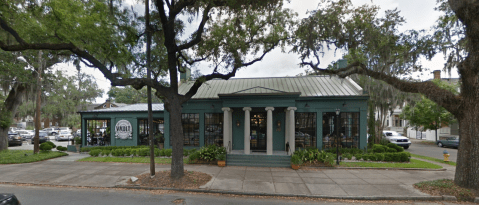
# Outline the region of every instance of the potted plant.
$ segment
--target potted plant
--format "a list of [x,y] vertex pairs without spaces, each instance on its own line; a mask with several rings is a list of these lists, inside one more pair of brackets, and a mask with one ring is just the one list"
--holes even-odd
[[298,156],[300,155],[292,155],[291,159],[291,163],[292,169],[297,170],[299,169],[301,164],[303,163],[300,157]]
[[76,149],[77,152],[80,152],[80,147],[82,143],[82,141],[81,137],[77,137],[79,136],[75,137],[74,138],[74,143],[75,141],[74,145]]
[[164,147],[164,136],[161,132],[157,132],[154,136],[156,141],[158,142],[158,145],[159,149],[163,149]]
[[219,154],[217,155],[218,165],[220,167],[224,167],[225,165],[226,158],[226,154]]

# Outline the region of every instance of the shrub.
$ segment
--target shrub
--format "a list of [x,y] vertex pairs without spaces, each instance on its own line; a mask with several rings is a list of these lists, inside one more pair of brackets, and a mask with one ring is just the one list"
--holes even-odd
[[389,142],[390,143],[388,139],[384,138],[381,138],[379,142],[379,144],[386,146]]
[[146,157],[144,156],[149,156],[150,152],[151,151],[147,148],[140,148],[139,151],[139,156]]
[[202,147],[199,152],[200,154],[200,159],[211,161],[216,160],[218,154],[225,154],[226,152],[225,148],[223,147],[218,147],[215,145],[211,145],[203,147]]
[[101,150],[92,150],[89,152],[90,156],[97,157],[98,157],[101,152]]
[[154,152],[155,157],[158,157],[160,154],[160,149],[156,148],[155,147]]
[[39,147],[41,151],[51,151],[52,147],[53,148],[49,143],[45,142],[43,143],[39,146]]
[[299,155],[295,154],[293,154],[291,158],[291,163],[294,165],[301,165],[303,162],[300,157]]
[[362,158],[362,154],[357,154],[353,156],[357,159],[355,160],[361,160]]
[[102,156],[109,156],[111,151],[109,150],[102,150],[101,153]]
[[384,156],[384,161],[388,161],[389,162],[393,161],[394,157],[393,158],[394,153],[385,153]]
[[185,149],[183,149],[183,156],[188,156],[189,154],[189,150]]
[[396,154],[399,155],[399,158],[401,162],[406,162],[410,161],[408,153],[404,152],[401,152]]
[[348,159],[351,160],[352,158],[352,154],[350,153],[347,153],[343,154],[343,157]]
[[165,151],[164,150],[165,156],[170,157],[172,156],[172,149],[164,149]]
[[56,149],[60,151],[67,151],[67,147],[59,146],[57,146]]
[[397,151],[398,152],[404,152],[404,148],[399,146],[398,145],[396,149]]
[[160,152],[160,156],[166,156],[165,149],[161,149]]
[[385,148],[382,146],[373,146],[373,152],[376,153],[384,153],[385,152]]
[[374,154],[375,158],[375,161],[383,161],[384,159],[384,154],[380,153],[376,153]]
[[221,161],[225,161],[226,159],[226,154],[218,154],[217,156],[217,160]]
[[80,145],[82,144],[82,140],[81,137],[74,137],[74,140],[75,144]]
[[195,151],[196,152],[190,153],[190,155],[188,157],[188,161],[191,162],[195,161],[195,160],[199,159],[200,155],[199,152]]
[[50,141],[46,141],[45,143],[49,144],[52,148],[56,148],[56,145],[54,143]]
[[131,156],[131,149],[124,149],[124,156]]
[[91,148],[89,147],[82,147],[81,149],[80,147],[80,152],[90,152]]
[[393,148],[388,147],[386,150],[386,152],[390,153],[394,153],[398,151],[397,150]]

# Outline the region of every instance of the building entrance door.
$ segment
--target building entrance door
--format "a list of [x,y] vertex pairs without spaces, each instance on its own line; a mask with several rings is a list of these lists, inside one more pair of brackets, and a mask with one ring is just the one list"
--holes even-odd
[[266,152],[266,113],[251,113],[251,118],[250,122],[251,134],[250,147],[252,151],[261,152]]

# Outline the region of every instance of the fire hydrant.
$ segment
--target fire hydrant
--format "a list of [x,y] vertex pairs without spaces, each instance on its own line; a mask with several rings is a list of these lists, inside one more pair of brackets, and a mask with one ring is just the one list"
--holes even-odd
[[449,157],[450,155],[447,150],[444,150],[443,153],[444,157],[444,161],[447,162],[449,162]]

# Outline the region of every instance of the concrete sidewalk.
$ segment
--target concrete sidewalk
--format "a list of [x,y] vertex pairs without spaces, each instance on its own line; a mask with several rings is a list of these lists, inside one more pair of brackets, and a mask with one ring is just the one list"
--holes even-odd
[[[414,189],[412,185],[422,181],[440,179],[453,179],[456,167],[440,164],[448,168],[444,171],[401,170],[357,169],[306,169],[294,170],[287,168],[234,167],[236,166],[219,167],[208,165],[185,165],[185,169],[189,171],[199,171],[212,175],[213,179],[201,189],[247,193],[282,194],[317,196],[344,197],[362,196],[381,197],[413,197],[430,196]],[[123,185],[130,177],[149,172],[149,164],[75,162],[75,160],[89,156],[85,154],[71,153],[67,156],[36,163],[8,165],[0,165],[0,182],[42,184],[78,186],[105,187],[113,187]],[[156,171],[170,170],[170,165],[156,165]]]

